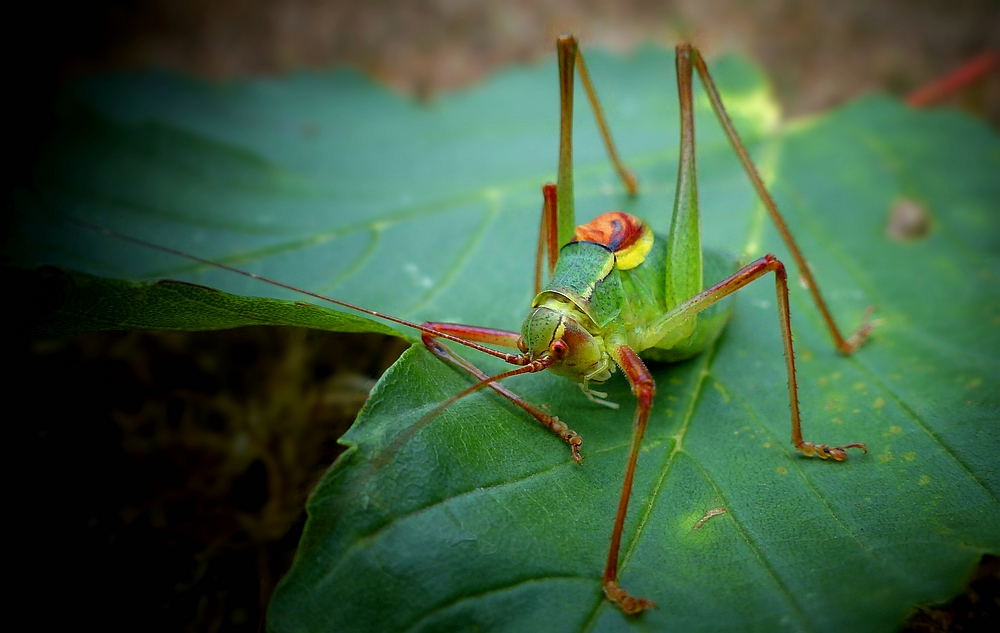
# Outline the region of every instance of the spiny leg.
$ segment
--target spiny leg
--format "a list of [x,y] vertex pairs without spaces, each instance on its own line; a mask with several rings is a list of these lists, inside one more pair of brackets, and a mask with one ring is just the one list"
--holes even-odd
[[650,373],[636,353],[630,347],[622,345],[614,350],[614,358],[627,378],[637,399],[637,405],[629,447],[625,474],[611,539],[606,566],[603,576],[603,589],[607,598],[619,606],[628,615],[638,614],[647,608],[656,608],[656,604],[651,600],[632,597],[618,583],[618,562],[623,528],[629,503],[638,456],[655,392],[655,384]]
[[803,440],[800,417],[794,354],[790,321],[790,314],[788,294],[787,275],[784,265],[778,259],[771,259],[761,269],[760,276],[770,270],[774,272],[780,325],[781,326],[788,381],[792,427],[791,440],[796,449],[807,456],[816,456],[823,459],[832,458],[839,462],[847,458],[846,449],[857,448],[867,452],[865,443],[854,443],[833,447],[822,444],[817,445]]
[[[860,347],[867,339],[873,326],[868,320],[869,309],[863,318],[861,325],[847,338],[843,337],[819,291],[818,286],[800,250],[749,156],[726,111],[714,82],[699,51],[690,44],[682,44],[677,46],[677,56],[690,59],[696,69],[705,88],[714,112],[752,184],[796,263],[832,337],[836,348],[845,355],[850,355]],[[678,81],[691,82],[690,70],[686,78],[678,77]]]
[[574,95],[574,70],[579,69],[583,85],[591,106],[608,154],[619,176],[630,195],[635,195],[637,189],[636,178],[622,163],[615,148],[601,107],[575,38],[569,34],[558,37],[557,45],[559,76],[560,122],[559,160],[557,178],[558,203],[556,243],[560,248],[572,240],[575,226],[572,150],[573,103]]
[[588,71],[582,54],[576,45],[576,66],[593,112],[607,152],[618,175],[630,196],[636,196],[638,185],[636,177],[624,164],[619,157],[601,106]]
[[866,444],[856,443],[833,447],[822,444],[817,445],[803,440],[800,420],[788,299],[787,275],[784,265],[771,254],[767,255],[749,264],[727,278],[671,310],[649,329],[647,335],[651,341],[659,341],[678,330],[679,326],[699,312],[769,272],[775,273],[776,290],[788,380],[792,428],[792,442],[796,449],[808,456],[816,456],[824,459],[831,458],[840,461],[846,458],[846,449],[857,448],[867,451]]
[[[488,386],[505,398],[525,411],[545,427],[555,433],[569,445],[573,458],[578,464],[582,463],[580,449],[583,439],[556,416],[552,416],[512,392],[500,383],[492,382]],[[422,325],[436,331],[461,337],[478,342],[513,348],[517,348],[517,341],[520,337],[517,333],[489,328],[456,324],[427,322]],[[489,377],[477,367],[446,346],[429,334],[423,333],[422,340],[427,349],[440,359],[467,372],[478,380],[485,380]]]

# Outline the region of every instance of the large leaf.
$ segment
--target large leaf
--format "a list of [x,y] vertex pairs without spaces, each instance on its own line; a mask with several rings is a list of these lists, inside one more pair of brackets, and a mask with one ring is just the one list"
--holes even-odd
[[[510,380],[510,387],[568,421],[585,439],[583,466],[574,465],[565,444],[489,392],[470,396],[411,436],[405,429],[469,381],[415,346],[382,379],[346,441],[351,447],[315,490],[295,566],[277,591],[268,617],[271,630],[600,630],[633,627],[657,630],[891,630],[918,603],[943,600],[958,591],[983,552],[1000,553],[1000,424],[1000,216],[1000,142],[992,131],[953,112],[916,113],[884,98],[870,98],[828,116],[775,130],[775,109],[758,74],[732,59],[712,65],[726,100],[798,236],[837,319],[850,330],[870,304],[882,321],[871,343],[850,359],[836,355],[808,294],[794,283],[792,298],[806,438],[821,443],[867,442],[871,452],[838,464],[800,458],[790,448],[783,359],[771,283],[758,283],[741,292],[733,322],[714,349],[684,364],[654,367],[658,389],[625,532],[621,571],[623,585],[661,608],[629,620],[601,598],[600,581],[629,436],[633,399],[618,376],[607,387],[619,411],[591,405],[572,384],[548,375]],[[136,281],[172,277],[242,295],[294,299],[282,290],[107,237],[63,219],[73,216],[407,318],[462,321],[516,329],[529,301],[541,182],[553,176],[556,151],[555,69],[551,66],[505,73],[481,87],[419,107],[347,73],[217,85],[156,73],[108,76],[80,84],[63,102],[63,126],[36,172],[35,183],[15,195],[16,229],[6,252],[18,265],[55,264],[87,273]],[[589,60],[622,151],[639,173],[643,194],[633,201],[621,195],[584,107],[577,118],[577,183],[581,220],[613,206],[645,216],[661,231],[667,226],[676,168],[677,115],[670,54],[646,49],[627,61],[597,54]],[[698,157],[705,243],[734,251],[784,253],[700,96]],[[69,302],[52,301],[62,324],[113,302],[97,282],[73,272]],[[886,237],[891,209],[917,204],[930,217],[929,234],[901,240]],[[161,319],[146,326],[191,327],[199,300],[175,303],[172,323],[136,307],[147,287],[116,283],[118,299]],[[240,319],[272,304],[235,299]],[[111,327],[144,325],[132,318],[87,321]]]

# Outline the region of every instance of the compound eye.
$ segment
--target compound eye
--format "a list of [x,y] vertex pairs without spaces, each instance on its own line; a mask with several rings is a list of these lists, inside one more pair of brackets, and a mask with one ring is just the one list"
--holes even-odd
[[522,337],[519,337],[516,344],[518,349],[522,353],[527,353],[528,350],[526,345],[524,342]]
[[550,345],[549,351],[556,360],[562,360],[568,355],[569,347],[567,343],[561,339],[556,339]]

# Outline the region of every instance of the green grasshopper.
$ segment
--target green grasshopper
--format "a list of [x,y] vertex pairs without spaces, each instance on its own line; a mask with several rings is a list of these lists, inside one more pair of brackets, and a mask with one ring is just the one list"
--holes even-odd
[[[629,615],[657,606],[651,600],[634,597],[618,584],[619,550],[640,447],[655,394],[655,384],[642,359],[668,363],[693,357],[713,344],[723,331],[733,310],[729,295],[768,273],[774,274],[788,379],[793,446],[804,455],[842,461],[851,447],[867,451],[864,443],[831,446],[804,441],[800,424],[785,267],[770,253],[740,268],[734,257],[702,249],[696,176],[691,66],[698,71],[715,113],[753,185],[789,249],[841,354],[852,354],[867,338],[871,329],[866,316],[860,327],[847,339],[841,335],[802,256],[731,123],[699,51],[689,44],[678,45],[676,59],[681,121],[680,160],[670,235],[656,236],[643,220],[618,211],[607,212],[586,225],[574,227],[572,140],[574,73],[578,70],[609,155],[626,189],[635,195],[637,182],[619,159],[576,40],[566,35],[557,41],[560,91],[560,140],[557,184],[544,184],[541,227],[536,257],[535,298],[519,332],[450,323],[427,322],[420,325],[182,252],[103,229],[105,233],[237,273],[418,330],[426,347],[437,357],[477,378],[477,382],[434,408],[396,440],[405,441],[456,400],[487,386],[531,415],[569,445],[574,461],[582,464],[582,438],[562,421],[507,390],[499,381],[511,376],[548,370],[575,381],[591,401],[617,407],[591,386],[607,381],[619,367],[630,384],[637,403],[624,477],[602,581],[605,596]],[[489,354],[517,367],[490,377],[441,342],[449,341]],[[513,353],[497,351],[494,346],[517,350]],[[705,279],[721,280],[706,288]]]
[[[621,212],[607,212],[588,224],[574,228],[572,164],[572,125],[574,69],[578,69],[612,162],[628,191],[636,193],[636,180],[619,160],[575,38],[563,35],[557,42],[561,111],[558,183],[543,186],[544,201],[536,267],[536,296],[519,333],[442,323],[424,323],[425,327],[472,341],[520,349],[520,353],[503,359],[522,368],[489,378],[433,340],[435,335],[425,331],[423,341],[433,353],[478,377],[481,382],[458,396],[487,384],[535,417],[569,443],[575,461],[580,462],[581,438],[561,421],[538,410],[493,382],[501,377],[546,370],[576,381],[591,400],[608,404],[590,385],[607,381],[618,367],[629,381],[637,404],[622,489],[602,581],[605,596],[630,615],[656,605],[650,600],[631,596],[617,582],[619,551],[638,455],[655,392],[655,383],[641,358],[668,363],[689,358],[708,348],[722,333],[733,309],[726,297],[767,273],[774,273],[788,379],[793,444],[803,455],[842,461],[852,447],[868,452],[863,442],[831,447],[802,439],[788,301],[787,277],[784,265],[771,254],[738,268],[733,257],[702,249],[697,193],[692,96],[692,65],[696,68],[723,129],[798,266],[841,354],[852,354],[866,339],[872,326],[866,321],[847,339],[841,335],[800,252],[731,123],[699,51],[688,43],[677,46],[676,60],[681,119],[680,163],[669,237],[658,236],[640,219]],[[548,254],[549,285],[541,286],[544,253]],[[722,280],[705,289],[704,278]]]

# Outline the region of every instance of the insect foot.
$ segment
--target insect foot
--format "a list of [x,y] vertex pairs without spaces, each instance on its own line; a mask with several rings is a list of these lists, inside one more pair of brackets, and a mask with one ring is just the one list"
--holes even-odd
[[582,457],[580,453],[580,448],[583,442],[582,438],[557,417],[552,415],[551,420],[548,424],[552,431],[556,433],[569,445],[574,461],[578,464],[582,464]]
[[846,449],[857,448],[862,450],[867,454],[867,446],[863,443],[854,443],[842,446],[834,447],[829,447],[825,444],[816,445],[810,442],[804,442],[796,448],[803,454],[810,457],[815,456],[824,459],[832,458],[837,461],[843,461],[847,456]]
[[614,580],[605,582],[603,590],[607,598],[619,606],[623,612],[629,615],[636,615],[648,608],[657,608],[656,602],[646,599],[634,598],[628,595],[626,591],[617,584]]

